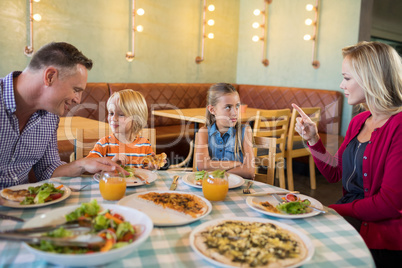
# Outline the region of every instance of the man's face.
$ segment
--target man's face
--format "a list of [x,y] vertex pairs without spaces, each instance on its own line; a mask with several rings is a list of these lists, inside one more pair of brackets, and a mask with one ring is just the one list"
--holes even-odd
[[52,89],[46,92],[46,110],[55,114],[62,116],[70,107],[73,103],[80,103],[83,90],[85,89],[88,75],[87,70],[82,64],[78,64],[76,68],[70,73],[65,74],[58,71],[56,76],[55,74],[47,88]]

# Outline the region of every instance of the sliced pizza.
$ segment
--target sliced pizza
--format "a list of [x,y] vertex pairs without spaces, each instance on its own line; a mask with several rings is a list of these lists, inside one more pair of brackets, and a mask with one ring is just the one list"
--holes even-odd
[[238,267],[286,267],[296,265],[305,259],[308,254],[308,250],[302,239],[297,235],[272,223],[238,221],[226,220],[206,228],[195,235],[194,245],[202,254],[223,264]]
[[150,164],[156,165],[160,167],[162,167],[165,165],[167,156],[166,153],[160,153],[162,154],[154,155],[150,155],[143,158],[142,162],[144,166],[148,166]]
[[166,209],[170,209],[184,214],[189,215],[194,218],[198,218],[207,212],[208,208],[207,204],[199,197],[195,195],[190,194],[172,193],[164,193],[150,192],[145,194],[139,195],[138,198],[151,202],[156,205],[162,207]]
[[29,191],[26,189],[17,190],[13,190],[6,188],[1,191],[1,196],[6,199],[11,201],[20,202],[24,201],[25,198],[31,195]]
[[278,209],[267,201],[263,202],[257,202],[253,201],[254,206],[255,206],[263,210],[274,213],[281,213]]

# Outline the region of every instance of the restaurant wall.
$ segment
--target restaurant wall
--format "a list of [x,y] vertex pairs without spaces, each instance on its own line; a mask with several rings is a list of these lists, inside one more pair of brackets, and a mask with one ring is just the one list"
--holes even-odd
[[[142,16],[136,16],[136,23],[143,25],[145,31],[136,34],[135,49],[136,58],[130,63],[125,60],[125,53],[131,49],[131,0],[42,0],[38,3],[34,3],[34,13],[42,14],[42,20],[34,23],[34,45],[36,50],[50,41],[66,41],[75,45],[94,61],[94,67],[89,73],[88,82],[172,82],[187,83],[204,82],[211,83],[220,81],[235,82],[236,78],[237,47],[238,43],[239,0],[213,0],[216,10],[210,14],[215,21],[215,26],[209,28],[215,35],[214,39],[205,41],[205,61],[200,64],[195,63],[196,56],[200,55],[200,24],[202,1],[196,0],[136,0],[136,8],[143,8],[146,13]],[[27,17],[29,6],[29,0],[0,0],[0,78],[13,70],[23,70],[31,58],[24,56],[23,49],[29,42],[29,21]]]
[[[318,39],[318,51],[317,56],[321,66],[317,70],[311,66],[312,56],[312,42],[302,40],[305,34],[313,34],[313,27],[305,25],[304,21],[309,17],[314,19],[313,12],[306,11],[305,6],[309,4],[315,4],[314,0],[273,0],[269,7],[267,46],[267,54],[269,61],[269,66],[265,67],[262,63],[262,42],[255,43],[251,39],[253,35],[261,35],[261,29],[254,30],[251,26],[254,21],[261,22],[261,17],[253,16],[253,10],[257,8],[263,10],[263,0],[240,0],[239,38],[236,82],[240,84],[251,84],[284,86],[308,88],[335,90],[342,91],[339,87],[342,78],[341,71],[342,56],[340,51],[343,47],[357,43],[359,30],[360,0],[339,0],[335,1],[329,0],[322,0]],[[343,117],[341,130],[344,136],[352,114],[352,109],[345,98],[343,108]]]

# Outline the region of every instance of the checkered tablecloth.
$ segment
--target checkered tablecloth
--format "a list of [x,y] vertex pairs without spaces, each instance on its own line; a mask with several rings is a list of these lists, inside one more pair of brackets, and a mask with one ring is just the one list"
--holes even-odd
[[[154,227],[150,237],[136,250],[129,255],[116,262],[106,264],[105,267],[193,267],[213,267],[210,263],[198,256],[191,248],[189,242],[189,235],[193,229],[202,223],[211,220],[221,218],[229,219],[233,217],[256,217],[276,220],[292,226],[308,236],[315,247],[314,257],[302,267],[375,267],[370,253],[364,242],[356,230],[332,209],[326,214],[303,219],[297,219],[293,220],[276,218],[263,215],[249,208],[245,201],[246,197],[242,193],[243,186],[238,188],[230,190],[224,202],[212,202],[213,210],[208,216],[196,222],[187,225],[174,227]],[[101,203],[116,203],[118,202],[103,201],[99,191],[98,184],[90,177],[80,177],[76,178],[56,178],[67,186],[78,187],[87,184],[91,184],[83,191],[74,193],[66,200],[56,204],[39,208],[19,209],[4,207],[0,207],[0,213],[21,217],[26,220],[56,208],[90,201],[95,198]],[[54,265],[45,262],[27,251],[20,243],[0,241],[0,267],[54,267]],[[127,188],[126,195],[154,190],[168,190],[174,174],[181,175],[186,174],[167,171],[157,171],[158,179],[149,185]],[[180,179],[177,190],[194,193],[202,196],[202,190],[186,185]],[[0,230],[10,229],[22,227],[22,224],[7,220],[0,220]],[[253,190],[260,191],[266,190],[272,186],[256,182],[253,186]]]

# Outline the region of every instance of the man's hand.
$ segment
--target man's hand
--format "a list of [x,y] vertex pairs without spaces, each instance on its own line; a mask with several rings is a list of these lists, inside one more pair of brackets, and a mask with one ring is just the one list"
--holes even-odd
[[295,129],[304,140],[308,141],[310,145],[313,145],[317,143],[320,138],[318,134],[318,130],[316,125],[303,111],[300,107],[293,103],[292,105],[294,109],[296,109],[301,116],[301,117],[296,118],[296,122]]
[[79,164],[83,169],[82,173],[86,171],[86,172],[93,173],[97,173],[101,171],[111,172],[116,170],[126,175],[130,174],[126,171],[119,165],[110,159],[106,157],[102,157],[100,158],[84,158],[76,161],[76,162],[80,162]]

